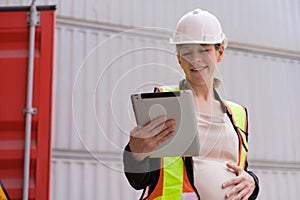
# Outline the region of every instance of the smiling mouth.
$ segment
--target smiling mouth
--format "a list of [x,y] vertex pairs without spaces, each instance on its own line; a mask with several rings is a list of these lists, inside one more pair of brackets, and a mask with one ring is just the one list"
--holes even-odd
[[202,66],[204,67],[193,68],[189,70],[193,72],[201,71],[207,68],[209,66]]

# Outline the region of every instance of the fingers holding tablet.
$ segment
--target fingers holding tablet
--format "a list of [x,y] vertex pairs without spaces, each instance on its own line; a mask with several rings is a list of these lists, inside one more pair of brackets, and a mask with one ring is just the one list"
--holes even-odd
[[[142,127],[136,126],[131,132],[130,140],[129,145],[131,152],[135,154],[134,157],[135,157],[139,160],[143,159],[149,155],[161,144],[168,139],[174,135],[175,124],[175,120],[171,119],[166,120],[168,119],[164,115],[156,118],[151,121],[144,126]],[[136,155],[136,154],[140,154],[141,155]]]

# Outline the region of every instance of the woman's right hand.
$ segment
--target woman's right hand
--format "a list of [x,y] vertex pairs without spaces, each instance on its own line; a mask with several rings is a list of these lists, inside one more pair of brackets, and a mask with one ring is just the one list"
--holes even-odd
[[167,118],[164,114],[163,116],[158,117],[146,124],[145,126],[141,127],[135,127],[130,133],[130,139],[129,146],[130,150],[134,157],[136,159],[140,161],[144,159],[151,154],[151,152],[155,150],[158,146],[168,139],[174,135],[175,124],[175,120],[171,119],[167,120]]

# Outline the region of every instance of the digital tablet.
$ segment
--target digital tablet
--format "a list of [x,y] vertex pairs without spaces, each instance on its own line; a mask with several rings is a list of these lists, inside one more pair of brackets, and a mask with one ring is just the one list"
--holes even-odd
[[182,91],[174,92],[148,93],[134,94],[131,95],[131,99],[136,120],[137,125],[141,127],[145,125],[150,121],[162,115],[166,115],[168,119],[174,119],[176,123],[175,132],[174,136],[170,138],[159,146],[156,150],[151,153],[150,157],[179,156],[200,156],[200,145],[198,135],[196,116],[196,113],[193,95],[191,90],[180,90]]

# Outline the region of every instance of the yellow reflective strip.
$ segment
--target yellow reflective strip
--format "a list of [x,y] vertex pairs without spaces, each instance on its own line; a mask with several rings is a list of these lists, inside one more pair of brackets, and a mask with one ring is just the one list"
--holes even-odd
[[[241,106],[233,102],[227,101],[226,100],[226,104],[229,106],[233,116],[235,122],[237,127],[246,132],[245,128],[246,122],[246,114],[245,109]],[[239,134],[242,138],[244,146],[242,145],[241,153],[240,155],[239,162],[239,166],[243,168],[245,167],[245,163],[247,155],[248,145],[246,134],[239,130],[237,131],[241,134]]]
[[181,157],[164,157],[164,175],[163,192],[164,200],[172,199],[173,200],[180,200],[180,196],[182,192],[183,180],[183,170],[184,170],[183,166],[183,162]]
[[179,86],[175,85],[172,85],[168,86],[163,86],[159,87],[162,89],[162,92],[173,92],[180,91],[180,90]]
[[1,185],[0,186],[0,200],[7,200],[7,198]]
[[245,131],[244,129],[245,127],[246,119],[246,115],[245,111],[243,107],[233,102],[227,101],[226,102],[230,108],[234,117],[235,121],[236,121],[236,125],[240,128]]
[[[240,128],[241,129],[246,132],[245,128],[246,122],[246,113],[243,107],[235,103],[230,101],[226,101],[227,104],[230,108],[232,112],[236,126]],[[246,137],[246,135],[242,132],[240,131],[243,141],[244,144],[248,151],[248,143]]]

